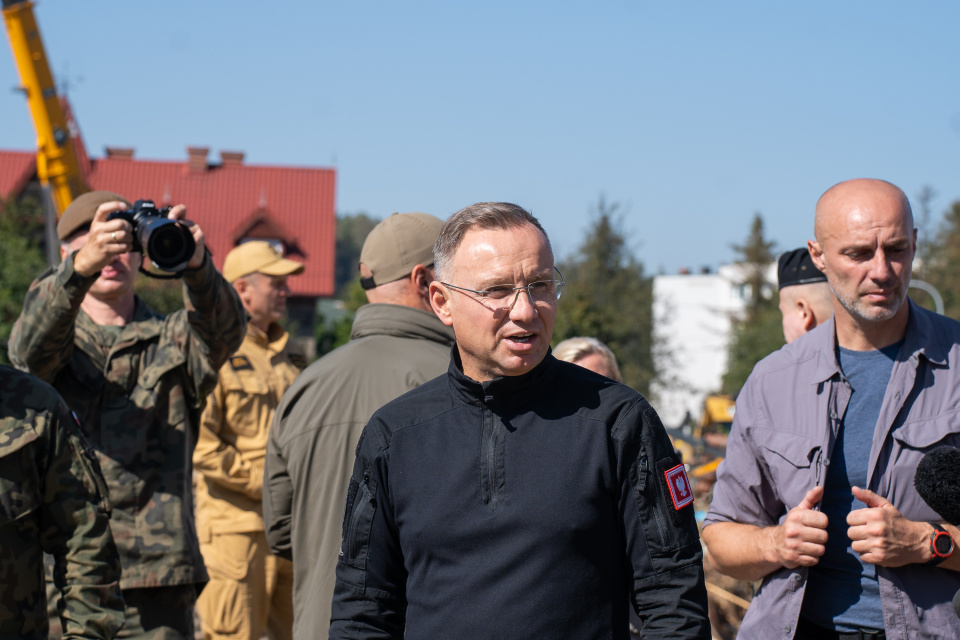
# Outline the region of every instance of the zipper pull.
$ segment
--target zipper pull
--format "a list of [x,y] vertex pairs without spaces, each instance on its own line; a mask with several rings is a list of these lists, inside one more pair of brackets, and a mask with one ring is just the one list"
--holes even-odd
[[641,492],[645,491],[648,467],[648,461],[646,453],[642,452],[639,459],[638,486],[638,490]]

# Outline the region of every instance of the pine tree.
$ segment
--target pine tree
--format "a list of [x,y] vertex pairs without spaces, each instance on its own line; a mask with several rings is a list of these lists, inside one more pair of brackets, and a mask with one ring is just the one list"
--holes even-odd
[[735,262],[742,267],[743,277],[737,284],[748,287],[749,295],[743,316],[734,320],[732,336],[728,348],[728,365],[722,381],[723,392],[737,394],[757,362],[767,355],[783,346],[784,342],[777,296],[773,294],[773,287],[767,283],[766,274],[774,260],[774,242],[765,239],[762,216],[758,212],[754,217],[748,237],[743,245],[733,245],[734,250],[740,254],[740,259]]
[[565,282],[559,306],[554,335],[554,344],[569,337],[580,336],[594,337],[605,343],[616,355],[625,383],[647,396],[657,371],[653,357],[652,280],[645,275],[643,265],[630,250],[617,203],[608,203],[601,197],[592,215],[590,226],[579,249],[573,256],[558,263]]

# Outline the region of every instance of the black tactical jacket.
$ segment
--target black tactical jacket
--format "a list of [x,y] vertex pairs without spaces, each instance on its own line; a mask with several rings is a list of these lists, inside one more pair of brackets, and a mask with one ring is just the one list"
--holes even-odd
[[688,484],[670,491],[666,478],[678,481],[678,458],[653,408],[634,390],[550,355],[530,373],[478,383],[462,374],[455,345],[449,372],[384,406],[373,416],[362,437],[348,494],[330,637],[431,639],[440,638],[627,638],[629,596],[644,623],[643,638],[710,638],[701,549]]

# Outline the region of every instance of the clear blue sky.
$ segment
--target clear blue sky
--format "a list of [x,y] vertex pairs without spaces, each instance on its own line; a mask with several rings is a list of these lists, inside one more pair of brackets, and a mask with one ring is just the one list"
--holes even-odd
[[[35,12],[57,80],[65,80],[90,154],[101,157],[105,145],[133,146],[141,159],[184,159],[187,145],[245,151],[250,163],[337,167],[337,210],[382,216],[395,211],[423,210],[442,217],[478,200],[510,200],[531,209],[544,223],[561,257],[576,249],[600,194],[623,205],[632,247],[650,272],[718,265],[734,258],[730,244],[744,240],[754,212],[760,212],[780,250],[801,245],[811,234],[814,201],[833,183],[855,176],[881,177],[900,185],[914,201],[923,184],[936,189],[935,217],[960,195],[960,57],[957,46],[960,3],[943,1],[667,2],[626,1],[570,2],[320,2],[39,0]],[[31,149],[35,132],[23,97],[6,89],[19,83],[9,48],[0,57],[0,149]]]

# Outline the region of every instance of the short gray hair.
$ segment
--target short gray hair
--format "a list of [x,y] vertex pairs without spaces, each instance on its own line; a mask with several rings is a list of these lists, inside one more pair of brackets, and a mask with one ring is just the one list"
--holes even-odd
[[497,202],[481,202],[469,206],[453,214],[443,225],[434,246],[434,267],[437,280],[442,280],[449,277],[450,264],[455,253],[467,232],[473,228],[484,229],[509,229],[531,224],[542,233],[549,247],[550,242],[546,232],[538,220],[529,212],[516,204]]
[[611,372],[615,381],[622,382],[622,376],[615,355],[603,342],[593,337],[573,337],[562,341],[552,351],[553,356],[566,362],[574,363],[592,354],[598,354],[603,358]]

